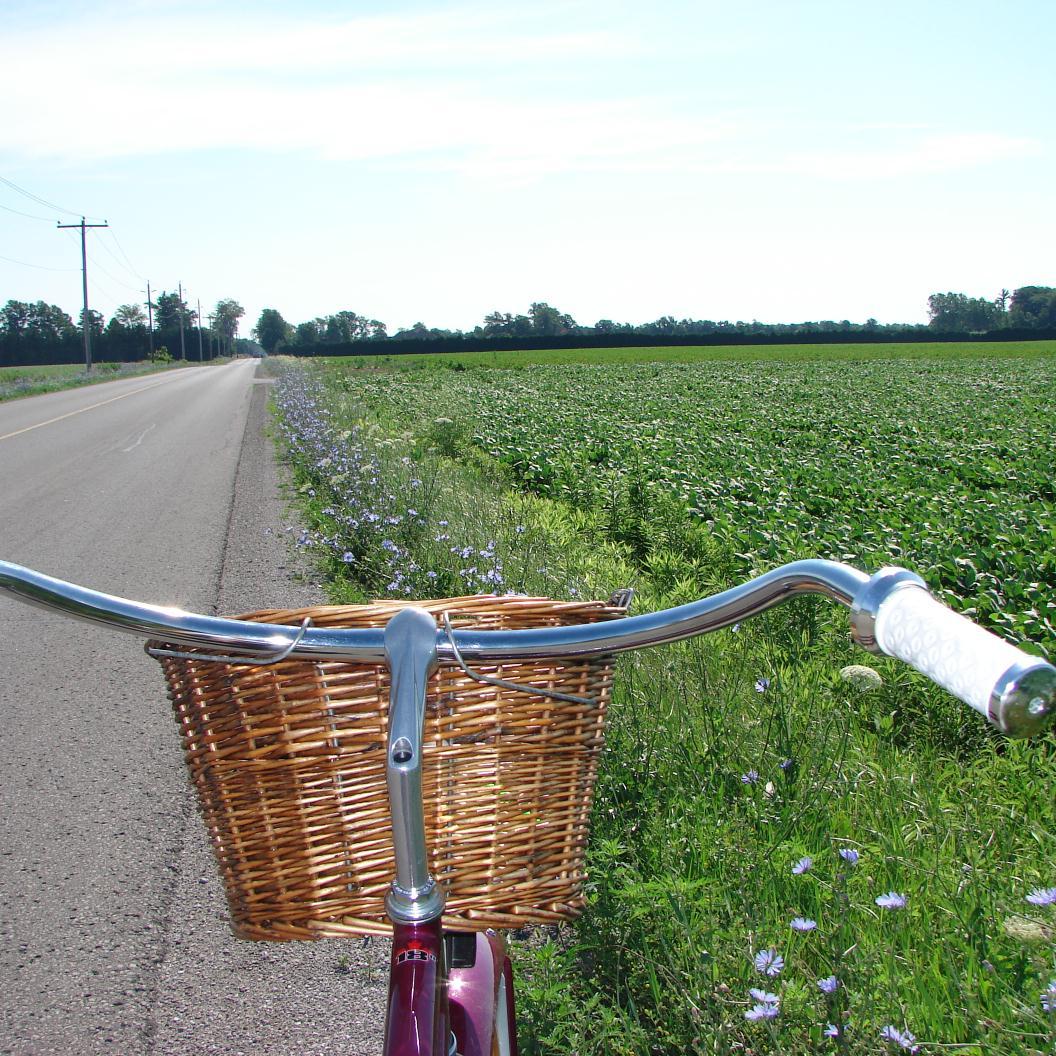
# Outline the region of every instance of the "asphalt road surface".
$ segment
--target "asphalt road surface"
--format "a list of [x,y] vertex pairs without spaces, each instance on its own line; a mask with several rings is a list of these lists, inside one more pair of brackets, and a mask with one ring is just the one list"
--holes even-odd
[[[236,941],[227,928],[222,892],[183,768],[178,739],[156,663],[144,655],[138,640],[0,598],[0,1054],[364,1054],[378,1051],[384,968],[384,944],[334,943],[261,944]],[[207,612],[236,612],[271,604],[296,606],[320,601],[317,589],[293,572],[287,541],[291,527],[266,433],[266,389],[252,360],[185,369],[0,404],[0,557],[110,593]]]

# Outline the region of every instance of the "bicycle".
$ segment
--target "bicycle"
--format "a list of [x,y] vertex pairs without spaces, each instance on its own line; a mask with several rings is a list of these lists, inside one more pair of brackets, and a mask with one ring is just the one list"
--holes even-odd
[[[579,909],[587,815],[614,655],[727,628],[801,593],[818,593],[849,608],[852,636],[863,648],[903,660],[966,703],[1008,737],[1030,736],[1046,729],[1056,716],[1056,667],[1010,645],[939,603],[915,573],[889,566],[870,576],[841,563],[796,561],[714,596],[664,611],[628,617],[629,591],[587,606],[518,598],[482,598],[362,607],[360,627],[333,626],[348,618],[347,610],[325,610],[323,621],[270,611],[235,619],[201,616],[106,595],[0,561],[0,592],[144,638],[166,671],[191,769],[221,864],[237,933],[251,938],[288,939],[393,931],[384,1050],[390,1056],[517,1056],[513,975],[500,927],[566,919]],[[535,790],[502,786],[502,775],[479,760],[500,753],[507,741],[540,773]],[[461,861],[484,852],[502,858],[487,827],[537,841],[503,858],[484,881]],[[378,829],[390,831],[394,878],[379,877]],[[556,755],[572,780],[556,788],[539,767]],[[478,778],[492,803],[486,809],[465,800],[464,785]],[[491,700],[531,700],[534,712],[493,712]],[[369,714],[366,743],[346,720]],[[330,842],[305,865],[300,844],[319,848],[322,832]],[[389,803],[380,811],[375,786],[383,776]],[[263,859],[243,854],[250,843],[266,845]],[[424,753],[428,710],[433,751]],[[506,608],[528,626],[510,628]],[[468,614],[484,626],[455,626]],[[351,814],[374,816],[366,828]],[[387,714],[378,694],[388,689]]]

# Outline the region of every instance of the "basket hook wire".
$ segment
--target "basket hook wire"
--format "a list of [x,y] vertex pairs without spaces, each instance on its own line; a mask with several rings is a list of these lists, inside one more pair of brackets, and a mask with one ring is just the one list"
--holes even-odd
[[462,672],[475,681],[527,694],[546,697],[568,702],[592,706],[597,702],[589,698],[559,692],[542,687],[516,683],[480,673],[470,668],[463,659],[456,643],[449,612],[445,611],[442,615],[443,628],[455,659]]
[[145,651],[155,658],[163,657],[254,666],[268,666],[279,662],[287,658],[301,641],[312,623],[311,617],[305,617],[293,638],[274,652],[264,657],[211,654],[170,649],[158,646],[147,645]]

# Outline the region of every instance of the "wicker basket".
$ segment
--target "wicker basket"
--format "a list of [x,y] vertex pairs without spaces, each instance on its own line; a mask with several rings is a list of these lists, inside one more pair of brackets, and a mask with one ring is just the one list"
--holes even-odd
[[[389,932],[383,901],[395,872],[385,777],[389,678],[382,666],[328,662],[285,661],[265,667],[163,657],[163,664],[189,765],[224,880],[236,935],[252,939],[286,940]],[[423,793],[431,872],[447,889],[446,926],[468,930],[565,921],[582,909],[583,862],[596,768],[612,677],[612,661],[605,659],[538,661],[480,667],[482,673],[591,699],[590,706],[481,684],[454,666],[440,665],[428,687],[423,757]],[[623,616],[624,609],[606,603],[562,603],[536,598],[479,596],[418,603],[439,618],[446,611],[456,627],[511,629],[592,622]],[[380,602],[371,605],[255,612],[241,619],[298,626],[307,615],[319,627],[382,627],[404,603]]]

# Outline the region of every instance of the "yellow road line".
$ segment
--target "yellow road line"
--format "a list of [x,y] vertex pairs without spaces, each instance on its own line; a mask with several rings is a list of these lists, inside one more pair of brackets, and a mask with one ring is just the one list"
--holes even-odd
[[152,384],[141,387],[86,407],[75,410],[43,422],[38,423],[0,436],[0,442],[47,425],[53,424],[75,415],[94,409],[149,389],[160,386],[165,381],[157,381]]

